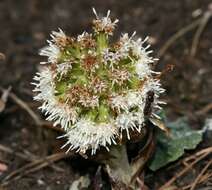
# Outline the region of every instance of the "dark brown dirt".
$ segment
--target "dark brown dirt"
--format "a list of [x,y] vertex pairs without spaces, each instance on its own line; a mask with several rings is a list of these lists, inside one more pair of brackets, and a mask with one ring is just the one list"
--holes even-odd
[[[78,0],[73,1],[65,0],[0,0],[0,52],[4,53],[6,57],[6,61],[0,61],[0,85],[5,88],[12,85],[12,91],[31,106],[36,113],[40,114],[36,108],[38,104],[32,101],[32,87],[30,83],[42,58],[38,56],[38,50],[46,44],[45,40],[49,37],[49,33],[59,27],[63,29],[66,33],[74,35],[90,29],[90,25],[93,15],[91,8],[93,6],[100,12],[105,13],[109,8],[112,12],[112,16],[120,19],[117,35],[121,32],[127,32],[131,33],[136,30],[138,36],[150,36],[154,41],[153,49],[155,50],[155,56],[171,35],[194,20],[192,17],[192,12],[197,9],[207,10],[210,0],[172,0],[168,1],[160,0],[123,0],[119,1],[111,0],[104,1],[96,0],[92,1]],[[193,113],[210,103],[212,99],[212,69],[211,65],[212,61],[212,22],[210,21],[206,27],[201,37],[196,56],[193,59],[189,54],[195,30],[191,31],[175,42],[162,58],[157,66],[158,70],[163,70],[167,64],[171,64],[175,65],[175,70],[163,77],[163,82],[167,92],[163,98],[169,103],[166,109],[166,111],[170,118],[175,118],[180,115],[185,115],[189,116],[193,127],[197,128],[201,128],[205,118],[209,117],[209,113],[205,114],[200,117],[193,117]],[[39,156],[44,156],[58,151],[58,140],[55,140],[56,132],[41,129],[35,126],[34,122],[27,113],[18,107],[14,102],[9,99],[6,109],[0,116],[0,144],[10,147],[17,152],[29,152]],[[36,189],[57,190],[68,189],[72,181],[78,175],[73,170],[73,164],[67,159],[54,164],[62,169],[60,172],[48,167],[37,172],[26,176],[16,181],[12,182],[3,189],[11,190],[38,190]],[[0,180],[9,173],[26,164],[26,161],[19,158],[14,155],[9,155],[0,151],[0,161],[6,163],[9,168],[7,172],[0,175]],[[147,180],[149,186],[153,189],[157,187],[168,179],[173,176],[176,170],[167,173],[165,169],[158,173],[150,175]],[[152,182],[151,179],[157,179]]]

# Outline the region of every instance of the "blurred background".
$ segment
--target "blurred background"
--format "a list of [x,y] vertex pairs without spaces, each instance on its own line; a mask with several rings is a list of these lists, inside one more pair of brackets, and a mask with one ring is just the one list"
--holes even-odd
[[[166,94],[161,98],[168,103],[165,109],[166,114],[171,121],[183,115],[188,117],[192,128],[201,129],[206,119],[211,117],[212,101],[212,25],[210,18],[212,7],[212,0],[171,0],[167,1],[161,0],[96,0],[92,1],[86,0],[0,0],[0,50],[1,54],[0,67],[0,80],[1,94],[11,85],[14,97],[9,97],[5,108],[0,114],[0,146],[10,147],[11,153],[0,147],[0,163],[4,163],[4,167],[0,173],[0,181],[7,174],[15,171],[27,161],[19,156],[15,156],[14,152],[21,152],[25,155],[45,156],[57,151],[60,142],[56,141],[55,137],[59,132],[39,126],[31,116],[35,113],[37,117],[42,117],[36,107],[40,105],[32,100],[33,95],[31,82],[40,62],[44,59],[38,55],[39,49],[46,45],[46,40],[52,30],[62,29],[69,35],[75,35],[81,33],[85,30],[90,31],[93,16],[92,7],[96,8],[97,12],[104,14],[110,9],[112,18],[116,18],[120,20],[115,33],[115,38],[123,32],[133,33],[136,29],[138,36],[143,37],[150,36],[149,41],[154,51],[153,56],[161,58],[155,67],[158,71],[162,71],[163,75],[161,79],[165,89],[167,89]],[[57,162],[56,169],[49,167],[30,174],[8,184],[5,188],[11,190],[40,189],[57,190],[68,189],[74,178],[78,175],[75,171],[75,166],[69,160]],[[164,182],[177,171],[164,169],[154,174],[147,175],[147,183],[153,189]],[[18,102],[19,97],[34,113],[30,116],[22,103]],[[205,147],[211,145],[211,141],[209,137],[201,146]]]

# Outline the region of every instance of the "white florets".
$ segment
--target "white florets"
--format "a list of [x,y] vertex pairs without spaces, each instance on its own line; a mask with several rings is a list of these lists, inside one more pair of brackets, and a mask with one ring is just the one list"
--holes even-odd
[[115,27],[119,20],[118,19],[114,19],[116,20],[112,22],[112,21],[109,16],[110,16],[110,10],[108,10],[107,15],[106,17],[99,17],[95,9],[93,7],[93,13],[95,14],[96,18],[96,20],[94,20],[94,24],[96,24],[95,31],[98,33],[103,31],[110,35],[114,34],[113,33],[113,31]]
[[34,90],[33,91],[38,93],[34,98],[34,100],[40,101],[44,101],[40,107],[41,111],[45,113],[45,115],[48,115],[47,120],[50,121],[54,121],[54,125],[60,124],[62,128],[66,129],[72,124],[76,122],[77,118],[77,113],[75,109],[70,108],[65,104],[61,104],[55,97],[55,91],[53,81],[53,74],[51,70],[45,68],[42,72],[38,73],[37,74],[34,78],[34,80],[38,82],[36,83],[31,83],[36,86]]
[[72,67],[73,66],[69,63],[62,63],[57,65],[57,70],[56,68],[57,71],[55,72],[60,73],[61,77],[67,74],[68,72]]
[[84,97],[82,96],[79,101],[81,103],[82,103],[83,106],[88,107],[94,108],[95,107],[99,105],[99,100],[98,96],[91,96],[93,97],[86,96]]
[[[131,138],[130,132],[135,129],[139,134],[145,123],[146,117],[157,117],[156,110],[161,109],[160,105],[165,103],[159,100],[159,95],[165,91],[161,86],[160,81],[155,76],[159,73],[152,70],[151,65],[156,59],[150,56],[151,51],[147,49],[150,47],[145,45],[147,38],[143,40],[141,38],[135,39],[135,32],[130,36],[126,33],[121,36],[117,44],[110,46],[108,36],[112,35],[118,20],[112,21],[109,17],[110,12],[108,12],[106,17],[99,17],[94,9],[95,18],[94,23],[94,35],[84,32],[75,38],[69,38],[60,28],[58,32],[52,32],[51,37],[51,41],[48,41],[48,46],[40,50],[40,55],[47,56],[48,60],[41,63],[49,63],[44,66],[41,72],[34,77],[35,83],[35,87],[34,92],[38,93],[33,99],[43,102],[40,108],[47,117],[46,119],[54,122],[54,125],[60,125],[66,134],[61,137],[65,137],[69,140],[63,147],[69,146],[68,150],[75,150],[84,154],[89,149],[93,155],[101,146],[109,150],[110,145],[115,144],[123,137],[123,132],[126,132],[128,140]],[[151,102],[148,102],[149,92],[152,92]],[[98,41],[98,36],[104,34],[99,39],[103,41]],[[148,103],[150,108],[146,111]]]
[[140,79],[144,79],[146,77],[150,76],[152,74],[152,70],[150,68],[149,64],[145,62],[141,61],[143,60],[138,60],[138,62],[136,62],[135,66],[136,72],[138,75]]
[[107,124],[108,123],[103,123],[99,125],[97,125],[93,122],[85,119],[82,119],[76,123],[72,129],[70,129],[68,133],[63,136],[68,138],[67,142],[62,148],[66,147],[68,144],[69,148],[67,151],[75,149],[78,152],[85,153],[87,149],[91,149],[92,150],[92,154],[95,154],[97,150],[101,146],[106,147],[106,148],[112,144],[116,144],[115,139],[118,132],[117,128],[111,123]]
[[[144,120],[143,113],[139,111],[136,112],[120,114],[117,118],[116,121],[116,125],[120,127],[121,132],[124,131],[126,131],[127,135],[127,138],[130,139],[130,130],[134,130],[136,129],[139,133],[144,124]],[[122,133],[121,134],[122,136]]]
[[54,102],[55,100],[54,94],[55,92],[53,80],[53,73],[49,70],[51,69],[46,68],[41,71],[43,72],[37,73],[37,74],[34,78],[34,79],[36,82],[31,84],[36,86],[34,90],[32,91],[39,93],[33,98],[38,101],[50,102]]
[[41,49],[39,54],[42,56],[44,56],[48,57],[48,62],[41,62],[41,64],[52,63],[56,63],[60,54],[60,50],[59,47],[58,47],[50,41],[48,39],[47,43],[48,41],[49,46],[45,47]]

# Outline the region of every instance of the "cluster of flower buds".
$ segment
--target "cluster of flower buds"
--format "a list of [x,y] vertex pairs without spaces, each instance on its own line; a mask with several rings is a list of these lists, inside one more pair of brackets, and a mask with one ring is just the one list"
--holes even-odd
[[42,102],[41,110],[47,115],[47,120],[54,121],[55,125],[60,125],[65,132],[63,136],[67,138],[67,142],[63,147],[69,146],[67,151],[74,150],[81,153],[85,153],[89,150],[93,155],[100,147],[104,147],[109,150],[110,145],[115,144],[125,137],[130,140],[132,131],[139,133],[144,125],[146,118],[158,117],[155,113],[156,109],[161,109],[160,104],[164,104],[159,99],[159,95],[164,92],[157,76],[159,73],[151,70],[151,64],[156,60],[149,55],[153,52],[148,50],[149,46],[145,46],[147,39],[135,38],[135,32],[130,36],[124,33],[116,43],[112,43],[109,38],[113,33],[118,21],[109,19],[110,11],[106,17],[99,17],[94,9],[95,18],[93,22],[94,33],[84,32],[76,37],[68,37],[60,28],[58,32],[52,32],[51,38],[48,42],[48,46],[41,49],[40,55],[48,57],[47,62],[42,62],[44,68],[34,78],[35,91],[37,94],[34,99]]

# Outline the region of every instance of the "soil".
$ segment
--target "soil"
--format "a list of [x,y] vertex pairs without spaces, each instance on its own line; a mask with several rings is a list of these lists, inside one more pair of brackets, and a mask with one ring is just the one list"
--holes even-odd
[[[50,32],[59,28],[63,29],[67,34],[75,35],[81,33],[85,30],[90,30],[90,24],[93,18],[92,7],[95,7],[98,12],[106,13],[109,8],[112,13],[112,17],[119,18],[120,22],[119,27],[116,32],[116,37],[122,32],[127,32],[131,33],[136,30],[139,37],[151,36],[150,37],[155,57],[161,48],[174,33],[186,26],[196,19],[192,17],[192,13],[196,10],[206,11],[211,0],[172,0],[168,1],[160,0],[123,0],[119,1],[111,0],[104,1],[100,0],[89,1],[83,0],[75,0],[71,1],[67,0],[0,0],[0,21],[1,25],[0,34],[0,50],[7,58],[0,61],[0,86],[6,88],[10,85],[14,93],[25,102],[40,116],[40,112],[36,108],[40,105],[32,100],[33,95],[32,90],[33,86],[30,83],[39,66],[39,62],[43,59],[38,54],[38,50],[45,45]],[[212,69],[211,65],[212,61],[212,22],[210,21],[205,28],[200,38],[197,52],[195,57],[190,56],[190,51],[193,38],[196,30],[192,30],[175,42],[168,50],[158,63],[156,69],[160,71],[164,70],[168,64],[174,65],[174,70],[165,74],[162,78],[163,85],[167,90],[163,98],[168,104],[165,109],[168,116],[171,120],[181,116],[188,116],[193,128],[202,128],[205,119],[211,116],[209,112],[201,115],[197,117],[193,114],[212,102]],[[5,111],[0,114],[0,144],[10,147],[15,152],[21,152],[25,154],[33,154],[39,157],[45,156],[59,151],[60,144],[59,140],[55,140],[56,135],[61,133],[36,126],[34,122],[29,115],[9,98]],[[8,190],[35,190],[39,189],[44,190],[57,190],[68,189],[73,180],[79,176],[79,172],[76,165],[69,159],[63,159],[53,165],[60,168],[60,172],[51,167],[45,168],[31,174],[25,176],[18,180],[12,182],[2,188]],[[177,172],[179,168],[170,169],[166,167],[155,173],[149,172],[145,179],[146,184],[152,189],[156,189]],[[8,166],[8,170],[0,175],[0,180],[13,171],[26,164],[26,161],[14,155],[0,151],[0,163],[3,162]],[[197,149],[212,145],[209,140],[205,140]],[[93,165],[88,163],[85,166],[92,174],[93,170]],[[179,185],[183,186],[191,179],[187,180],[185,179]],[[201,162],[197,169],[196,174],[201,168]],[[207,183],[208,189],[211,184]],[[186,154],[192,154],[191,151]]]

